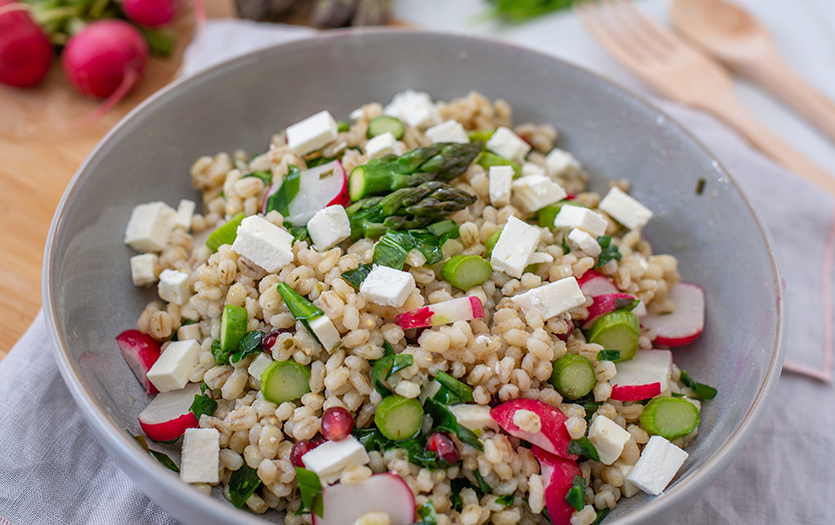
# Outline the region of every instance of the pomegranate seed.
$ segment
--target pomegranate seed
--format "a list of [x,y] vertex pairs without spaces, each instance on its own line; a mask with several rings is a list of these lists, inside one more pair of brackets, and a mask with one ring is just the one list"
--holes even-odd
[[440,459],[451,465],[456,464],[460,459],[460,454],[455,444],[451,438],[447,433],[438,431],[429,436],[426,446],[427,449],[436,453]]
[[354,420],[350,413],[347,409],[340,407],[331,407],[324,411],[321,421],[321,432],[325,439],[333,441],[338,441],[344,439],[349,436],[354,426]]
[[290,329],[277,329],[279,330],[274,330],[264,335],[261,341],[261,349],[266,352],[270,352],[276,341],[278,337],[281,333],[290,333],[294,331]]
[[568,324],[568,328],[566,332],[562,333],[556,334],[557,338],[565,342],[567,342],[568,339],[574,330],[575,328],[573,321],[569,320]]
[[302,456],[306,453],[320,445],[322,441],[318,442],[314,442],[315,438],[312,440],[298,440],[293,446],[290,456],[291,463],[296,467],[306,468],[302,461]]

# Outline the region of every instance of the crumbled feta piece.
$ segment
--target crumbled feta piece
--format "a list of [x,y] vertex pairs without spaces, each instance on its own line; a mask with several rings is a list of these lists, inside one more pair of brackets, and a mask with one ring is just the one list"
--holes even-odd
[[191,224],[196,206],[196,202],[186,199],[182,199],[179,203],[176,213],[176,218],[174,224],[175,227],[180,227],[187,231],[191,231]]
[[572,245],[581,250],[591,257],[597,257],[601,252],[601,248],[597,240],[586,232],[577,228],[573,228],[568,236],[568,239]]
[[386,132],[368,140],[365,145],[366,153],[369,159],[392,154],[399,156],[404,153],[405,147],[402,143],[398,141],[391,132]]
[[200,324],[196,323],[191,324],[183,325],[177,330],[177,339],[181,341],[193,339],[196,340],[201,340],[201,333]]
[[317,211],[307,223],[307,228],[313,242],[314,248],[318,251],[326,251],[350,236],[351,232],[350,222],[344,207],[340,205],[333,205]]
[[589,428],[588,437],[597,450],[600,460],[603,464],[610,465],[616,461],[620,456],[623,450],[625,443],[630,439],[631,434],[616,423],[610,419],[602,415],[597,415]]
[[245,217],[237,230],[237,236],[232,246],[234,251],[270,273],[276,273],[293,260],[294,256],[292,249],[293,237],[290,233],[259,216]]
[[367,299],[381,306],[401,307],[416,287],[414,279],[411,273],[383,266],[375,266],[360,286],[360,292]]
[[307,322],[311,329],[311,330],[316,336],[321,344],[328,352],[332,352],[341,342],[341,336],[330,319],[325,315],[321,316]]
[[545,168],[537,164],[530,162],[524,162],[521,167],[521,176],[534,175],[546,175]]
[[520,430],[534,434],[540,432],[542,427],[542,423],[540,417],[534,412],[524,409],[519,409],[514,412],[512,419],[513,422]]
[[434,143],[459,143],[466,144],[470,142],[468,134],[461,123],[455,120],[451,119],[434,126],[426,130],[425,135],[429,139]]
[[534,252],[530,257],[527,264],[536,264],[552,262],[555,259],[550,254],[542,252]]
[[338,480],[343,470],[369,463],[369,457],[363,445],[353,435],[346,438],[338,441],[326,441],[317,447],[304,454],[301,459],[306,468],[317,474],[321,481],[330,484]]
[[134,256],[130,258],[131,271],[132,281],[135,286],[144,286],[155,283],[158,279],[156,272],[156,267],[158,263],[158,258],[157,254],[147,253]]
[[563,205],[555,218],[554,227],[560,229],[572,229],[577,228],[587,232],[596,238],[603,235],[606,229],[607,223],[605,219],[597,213],[587,208],[571,205]]
[[126,229],[124,242],[136,250],[142,252],[158,252],[164,249],[175,224],[177,213],[174,209],[161,201],[138,205],[133,209]]
[[513,183],[514,171],[511,166],[491,166],[489,169],[489,194],[491,205],[496,208],[499,208],[510,204],[512,184]]
[[520,279],[531,255],[539,244],[541,233],[539,229],[526,223],[515,217],[510,216],[500,235],[492,252],[491,263],[494,269],[501,271],[512,277]]
[[286,130],[287,143],[291,150],[298,155],[305,155],[321,148],[336,139],[338,135],[338,125],[332,116],[328,111],[324,110],[309,117],[290,126]]
[[180,471],[180,480],[187,483],[219,483],[219,455],[220,451],[219,440],[219,430],[212,428],[190,428],[185,430],[182,448]]
[[395,95],[392,100],[384,109],[384,114],[394,116],[400,119],[411,126],[420,129],[426,129],[441,122],[440,113],[436,105],[433,103],[429,94],[424,92],[416,92],[412,90],[408,90]]
[[171,341],[154,364],[148,371],[146,375],[149,381],[161,392],[165,392],[182,389],[188,382],[188,376],[192,369],[197,366],[201,347],[197,340]]
[[543,175],[527,175],[513,181],[512,186],[514,200],[519,208],[524,212],[531,213],[535,212],[541,208],[564,199],[567,195],[563,188],[551,179]]
[[457,405],[451,405],[447,407],[453,414],[459,424],[473,431],[478,431],[489,428],[498,431],[499,428],[497,423],[490,414],[490,407],[486,406],[471,404],[459,404]]
[[486,143],[487,149],[502,157],[521,163],[526,155],[531,150],[531,146],[509,128],[500,126]]
[[548,175],[554,177],[562,174],[570,168],[577,169],[581,169],[581,164],[571,153],[555,147],[545,158],[545,163]]
[[158,294],[164,300],[174,304],[181,305],[188,301],[191,295],[191,291],[189,281],[189,274],[179,271],[168,269],[162,271],[159,277]]
[[673,478],[688,457],[688,453],[660,436],[652,436],[643,449],[640,457],[627,476],[627,480],[648,494],[655,495],[661,494]]
[[251,376],[260,381],[261,376],[266,369],[273,361],[273,360],[270,354],[265,352],[261,352],[254,358],[247,369],[248,372]]
[[638,201],[621,190],[614,185],[600,203],[598,208],[605,212],[617,221],[631,230],[637,229],[646,225],[653,215],[652,211]]
[[521,307],[526,312],[532,310],[538,311],[545,320],[549,319],[574,307],[584,304],[586,299],[579,287],[576,279],[572,276],[539,286],[522,294],[514,296],[511,300]]

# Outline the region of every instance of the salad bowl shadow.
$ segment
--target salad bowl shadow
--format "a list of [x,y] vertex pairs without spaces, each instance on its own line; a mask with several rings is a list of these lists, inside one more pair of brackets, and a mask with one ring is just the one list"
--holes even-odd
[[779,275],[767,233],[730,175],[692,136],[648,103],[592,74],[551,57],[502,43],[455,35],[402,30],[339,31],[245,55],[169,86],[139,106],[106,136],[75,174],[55,214],[46,247],[42,289],[44,309],[61,373],[94,434],[110,456],[148,496],[183,523],[220,524],[253,524],[284,520],[276,513],[258,516],[234,508],[218,492],[210,499],[187,485],[149,455],[130,436],[141,433],[136,417],[150,400],[117,349],[114,337],[134,324],[155,292],[133,287],[128,261],[133,252],[123,242],[125,227],[134,205],[154,201],[200,200],[187,175],[193,161],[203,155],[232,150],[262,151],[272,133],[325,108],[339,118],[368,101],[386,102],[405,88],[426,91],[439,100],[452,100],[476,89],[491,99],[506,99],[514,109],[514,122],[551,123],[561,131],[560,146],[573,152],[591,173],[590,189],[603,192],[609,180],[625,178],[632,182],[632,194],[656,213],[644,232],[657,252],[676,255],[682,276],[703,286],[707,300],[705,332],[695,343],[674,351],[675,362],[698,380],[716,387],[720,394],[704,406],[698,437],[687,450],[690,456],[671,485],[658,498],[643,494],[619,501],[604,523],[615,525],[670,523],[695,502],[740,450],[760,420],[777,383],[784,354],[784,316]]

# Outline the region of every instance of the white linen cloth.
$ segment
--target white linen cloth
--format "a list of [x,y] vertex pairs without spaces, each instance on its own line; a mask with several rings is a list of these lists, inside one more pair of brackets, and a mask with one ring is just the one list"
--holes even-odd
[[[172,524],[177,523],[134,486],[98,444],[80,414],[56,367],[41,313],[0,365],[0,414],[4,414],[0,428],[0,525],[77,524]],[[835,389],[831,384],[784,372],[765,419],[738,456],[699,502],[674,524],[679,525],[738,525],[772,523],[819,525],[835,523],[835,477],[831,469],[835,464]],[[732,173],[771,232],[780,258],[790,313],[788,358],[814,371],[824,370],[825,350],[832,351],[832,293],[825,297],[823,284],[832,280],[833,213],[835,209],[832,199],[760,156],[732,132],[709,116],[669,103],[657,102],[667,113],[695,134]],[[188,52],[183,72],[191,74],[225,59],[256,48],[305,36],[310,30],[295,27],[262,25],[241,21],[209,21],[205,35]]]

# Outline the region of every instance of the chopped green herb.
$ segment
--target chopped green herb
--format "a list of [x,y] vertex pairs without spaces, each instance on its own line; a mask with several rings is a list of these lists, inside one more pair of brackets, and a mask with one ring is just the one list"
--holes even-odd
[[572,486],[568,491],[565,497],[565,499],[575,510],[580,511],[585,507],[585,492],[587,483],[584,477],[575,475]]
[[310,301],[298,293],[285,282],[280,282],[277,286],[278,291],[290,311],[296,320],[310,320],[325,315],[323,311],[317,307]]
[[374,247],[373,258],[373,263],[377,265],[386,266],[399,270],[402,270],[410,250],[415,247],[414,241],[412,237],[404,232],[399,232],[389,231],[384,235]]
[[228,487],[231,502],[238,508],[242,508],[249,498],[261,484],[261,481],[257,474],[257,470],[250,467],[244,462],[241,467],[232,473],[229,479]]
[[596,267],[601,267],[611,260],[621,260],[622,255],[619,251],[617,246],[611,243],[611,237],[607,235],[604,235],[597,238],[597,241],[601,248],[601,252]]
[[201,394],[205,394],[209,389],[208,385],[204,382],[206,381],[201,381],[200,386]]
[[481,495],[485,494],[490,493],[492,489],[486,482],[483,478],[477,469],[473,471],[477,481],[478,485],[476,489]]
[[455,435],[463,442],[479,450],[483,450],[483,444],[475,434],[469,429],[463,425],[459,425],[453,413],[444,405],[430,398],[424,402],[425,413],[430,415],[433,421],[432,426],[433,430],[443,430]]
[[581,405],[584,409],[586,414],[585,417],[586,421],[589,421],[594,413],[599,409],[602,404],[603,403],[595,401],[592,393],[577,399],[573,401],[573,404]]
[[299,192],[300,184],[300,171],[298,167],[291,165],[287,174],[278,190],[267,198],[265,214],[274,210],[280,212],[284,217],[289,216],[289,204]]
[[194,401],[190,407],[190,410],[199,422],[201,415],[205,414],[212,417],[217,407],[217,402],[209,396],[204,394],[205,395],[195,395]]
[[606,507],[602,509],[601,509],[597,512],[597,516],[596,520],[590,525],[599,525],[608,514],[610,512],[610,508]]
[[222,349],[221,344],[219,340],[214,340],[211,344],[211,353],[215,360],[216,365],[221,366],[229,363],[228,362],[229,356],[227,352]]
[[463,507],[463,501],[460,495],[461,490],[465,488],[470,488],[478,492],[478,490],[468,478],[461,477],[450,480],[450,483],[452,494],[450,498],[452,502],[453,509],[454,509],[460,512]]
[[310,160],[306,162],[308,169],[311,169],[318,166],[323,165],[336,160],[336,157],[329,157],[321,156]]
[[303,509],[314,512],[318,517],[323,517],[322,485],[318,476],[313,472],[300,467],[296,467],[297,482],[302,500]]
[[[460,403],[473,403],[473,388],[455,378],[449,374],[438,369],[435,376],[435,380],[437,381],[457,398],[461,400]],[[450,404],[458,404],[456,403],[447,403]]]
[[598,452],[592,442],[586,437],[584,436],[576,440],[572,440],[569,444],[568,453],[572,454],[576,454],[587,457],[595,461],[600,461]]
[[454,232],[455,237],[459,237],[458,231],[459,225],[451,219],[445,219],[429,225],[426,229],[433,235],[439,238],[451,233]]
[[428,500],[417,508],[416,512],[420,520],[416,525],[437,525],[437,513],[432,500]]
[[468,137],[471,142],[481,141],[486,143],[493,135],[495,132],[495,130],[487,129],[482,130],[475,130],[467,132]]
[[706,180],[703,178],[699,178],[697,182],[697,185],[695,191],[696,195],[701,195],[703,192],[706,184]]
[[373,268],[372,264],[360,264],[358,268],[346,271],[341,274],[342,278],[358,291],[361,284],[372,270]]
[[620,354],[621,354],[620,350],[603,350],[598,352],[597,357],[596,356],[597,361],[616,361],[620,359]]
[[499,156],[484,150],[476,160],[476,163],[487,170],[492,166],[511,166],[514,171],[514,178],[521,176],[521,166],[517,163],[511,160]]
[[579,0],[487,0],[495,7],[487,14],[486,18],[491,18],[495,17],[500,18],[507,22],[514,23],[521,23],[556,10],[566,9],[577,3]]
[[340,132],[344,132],[349,131],[350,127],[350,122],[346,121],[340,121],[338,122],[337,123],[337,131]]
[[309,236],[309,232],[307,228],[303,226],[293,226],[292,223],[285,221],[284,226],[293,237],[293,243],[305,241]]
[[411,354],[396,354],[391,346],[388,342],[384,342],[383,347],[385,352],[383,357],[372,362],[372,382],[378,392],[384,397],[392,394],[391,390],[384,384],[384,380],[399,371],[413,365],[414,359]]
[[682,383],[693,391],[696,396],[702,399],[707,400],[713,399],[717,393],[717,389],[713,387],[694,381],[688,373],[683,370],[682,369],[680,379]]
[[260,170],[256,170],[243,176],[242,178],[254,177],[259,178],[263,182],[265,186],[270,186],[272,182],[272,173],[266,171]]
[[229,361],[233,364],[238,362],[253,353],[261,351],[261,344],[264,334],[262,331],[250,331],[245,334],[238,345],[237,351],[230,357]]
[[414,241],[415,248],[420,251],[427,261],[425,265],[432,265],[442,261],[444,257],[441,249],[441,245],[439,238],[432,234],[427,230],[407,230]]
[[503,505],[508,507],[513,505],[514,503],[514,494],[508,494],[497,498],[496,503],[500,505]]
[[564,254],[568,254],[571,250],[567,242],[567,234],[563,233],[561,237],[561,247],[563,251]]
[[149,452],[153,457],[159,461],[165,466],[171,470],[178,473],[180,472],[180,470],[171,458],[165,454],[157,451],[149,450]]

